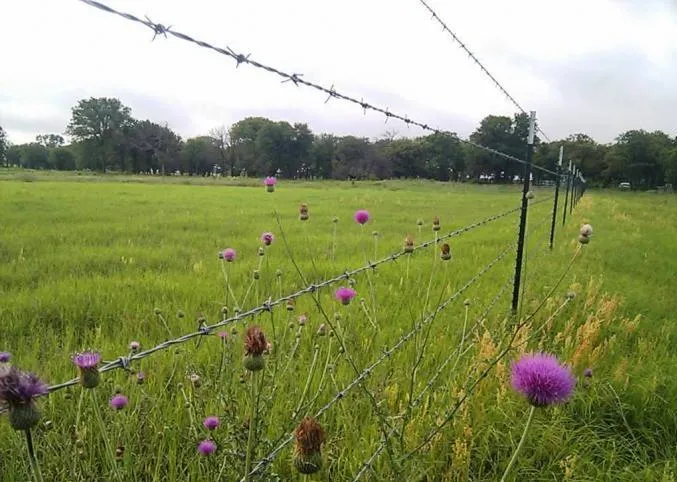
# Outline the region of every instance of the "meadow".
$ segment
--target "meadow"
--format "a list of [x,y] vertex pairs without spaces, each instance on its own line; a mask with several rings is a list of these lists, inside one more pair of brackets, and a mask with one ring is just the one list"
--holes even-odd
[[[570,402],[539,410],[509,480],[675,480],[677,464],[677,347],[674,240],[677,233],[677,198],[670,195],[588,191],[563,227],[559,217],[554,249],[547,249],[552,189],[535,189],[529,216],[523,296],[517,319],[509,314],[518,211],[449,238],[452,260],[441,260],[439,248],[430,246],[245,318],[102,375],[100,386],[90,390],[76,384],[37,401],[43,417],[32,435],[43,480],[240,480],[247,465],[271,457],[255,479],[266,480],[439,480],[499,480],[518,442],[530,405],[510,387],[510,363],[524,353],[544,349],[570,365],[578,381]],[[0,176],[0,350],[12,353],[11,363],[55,385],[78,376],[70,356],[86,350],[99,351],[106,362],[130,354],[130,342],[139,341],[141,351],[358,267],[402,251],[406,234],[420,243],[520,206],[519,187],[406,181],[281,183],[270,193],[257,181],[239,182],[198,178],[116,177],[6,173]],[[322,469],[314,475],[300,475],[293,465],[293,430],[303,418],[318,415],[325,434]],[[4,414],[0,419],[0,481],[27,480],[32,474],[23,433],[12,430]],[[245,333],[252,324],[261,328],[270,344],[264,370],[252,373],[243,367]],[[352,286],[358,294],[347,306],[335,300],[336,288]],[[594,226],[591,243],[581,247],[576,239],[582,223]],[[198,453],[198,443],[213,439],[217,451],[207,456]],[[121,411],[108,406],[116,392],[130,401]],[[361,227],[352,217],[359,208],[369,210],[370,221]],[[219,416],[220,426],[210,431],[202,425],[206,416]],[[237,257],[229,263],[217,255],[226,248],[236,249]],[[309,220],[299,221],[299,204],[308,205]],[[269,247],[260,242],[264,231],[275,235]],[[440,217],[441,231],[432,232],[433,217]],[[519,322],[524,325],[515,338],[510,336]]]

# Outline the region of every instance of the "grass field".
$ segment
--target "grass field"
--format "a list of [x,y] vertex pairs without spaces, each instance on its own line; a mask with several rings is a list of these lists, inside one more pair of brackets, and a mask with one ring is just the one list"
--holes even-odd
[[[674,239],[677,234],[677,198],[672,196],[594,191],[584,195],[564,229],[559,221],[554,251],[545,249],[552,203],[548,201],[530,207],[525,293],[520,313],[525,320],[551,290],[553,294],[524,327],[506,358],[491,364],[508,343],[514,322],[507,316],[511,294],[508,288],[481,323],[475,322],[513,273],[518,212],[451,238],[452,261],[441,261],[438,249],[426,248],[353,277],[357,297],[346,307],[334,299],[334,291],[346,281],[300,297],[289,310],[284,304],[253,318],[227,325],[225,341],[215,333],[156,353],[130,366],[146,375],[143,384],[123,369],[105,373],[98,389],[67,388],[38,401],[44,417],[32,435],[44,480],[218,480],[237,480],[244,475],[252,406],[258,407],[252,443],[254,463],[278,448],[302,418],[330,405],[318,419],[326,432],[323,469],[310,480],[351,480],[378,449],[362,480],[498,480],[518,442],[530,406],[510,388],[510,362],[526,351],[544,349],[570,364],[579,380],[573,399],[566,405],[539,410],[511,477],[521,480],[674,480],[677,463],[677,348]],[[419,243],[433,238],[430,220],[439,215],[442,234],[519,206],[519,188],[411,182],[281,183],[273,194],[258,185],[250,187],[203,179],[118,178],[8,174],[0,176],[0,351],[12,352],[12,363],[54,384],[77,376],[70,355],[88,349],[100,351],[106,361],[128,354],[129,341],[138,340],[144,349],[198,328],[200,318],[209,324],[356,267],[400,251],[406,233]],[[26,480],[31,472],[24,437],[0,419],[0,481]],[[273,346],[262,375],[253,378],[243,367],[243,335],[248,325],[259,324]],[[292,464],[292,442],[275,454],[263,480],[303,480]],[[424,318],[507,248],[508,254],[433,318]],[[413,330],[413,335],[365,377],[364,383],[349,385],[356,375]],[[564,270],[578,249],[577,230],[584,221],[594,224],[593,242],[581,250],[569,272]],[[117,390],[129,397],[129,405],[117,413],[107,403]],[[197,443],[211,436],[218,446],[215,455],[198,455]],[[373,219],[362,228],[351,219],[356,209],[368,209]],[[260,235],[267,230],[276,234],[273,244],[259,257]],[[219,415],[221,426],[210,434],[201,424],[205,416]],[[228,246],[238,250],[234,263],[219,261],[217,253]],[[298,205],[308,203],[310,220],[298,221]],[[548,198],[552,191],[537,190],[534,202]],[[585,381],[581,375],[590,366],[594,377]],[[308,314],[305,327],[297,322],[300,314]],[[324,323],[327,335],[317,334]]]

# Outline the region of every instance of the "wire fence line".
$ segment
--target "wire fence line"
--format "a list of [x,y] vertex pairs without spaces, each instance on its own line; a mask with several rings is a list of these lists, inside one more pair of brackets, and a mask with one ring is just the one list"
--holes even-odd
[[[497,79],[489,71],[477,57],[468,47],[447,25],[425,0],[418,0],[431,14],[433,19],[435,19],[442,27],[443,31],[447,32],[458,45],[467,53],[470,58],[489,78],[492,82],[508,99],[521,113],[526,114],[527,112]],[[537,126],[537,129],[548,142],[552,142],[541,128]]]
[[[400,349],[420,331],[434,320],[436,316],[472,286],[487,272],[499,262],[514,248],[515,244],[511,243],[460,288],[441,303],[431,312],[416,324],[410,331],[403,335],[399,339],[391,348],[384,350],[380,356],[370,365],[364,369],[347,385],[315,413],[314,418],[319,418],[335,404],[344,398],[347,393],[364,380],[382,363],[391,358],[392,354]],[[252,476],[258,473],[273,461],[276,456],[294,439],[293,434],[289,434],[278,446],[256,464],[250,473],[241,478],[241,482],[245,481],[247,476]]]
[[[104,364],[98,369],[102,373],[117,369],[129,369],[131,363],[145,358],[155,353],[186,342],[192,339],[211,334],[216,329],[271,310],[274,307],[329,286],[348,279],[367,270],[372,270],[381,265],[398,259],[439,242],[459,236],[472,230],[513,214],[522,208],[517,207],[483,219],[437,237],[437,240],[432,239],[415,246],[412,252],[399,251],[377,261],[369,261],[363,266],[342,273],[318,283],[313,283],[296,292],[279,298],[275,300],[269,300],[258,306],[225,319],[211,325],[204,325],[195,331],[163,342],[149,349],[125,356],[121,356],[114,360]],[[50,386],[47,390],[51,393],[80,383],[80,378],[74,378],[65,382]],[[0,413],[5,412],[4,408],[0,406]]]
[[[405,115],[392,112],[387,108],[376,106],[365,101],[339,92],[333,86],[327,87],[303,78],[303,74],[297,73],[289,73],[250,58],[250,54],[238,53],[229,47],[221,48],[178,31],[169,26],[152,22],[147,16],[144,20],[134,15],[116,10],[100,2],[93,0],[78,0],[81,2],[105,12],[119,16],[125,19],[146,26],[154,32],[153,40],[159,35],[166,37],[170,35],[178,39],[189,42],[236,60],[236,66],[246,64],[276,75],[284,79],[283,82],[291,82],[296,86],[310,87],[327,95],[325,103],[332,98],[349,102],[362,108],[365,113],[367,110],[383,114],[387,119],[391,118],[399,120],[408,125],[414,125],[425,131],[437,134],[451,134],[462,142],[484,151],[521,164],[528,164],[524,160],[514,156],[472,141],[458,137],[456,133],[435,128],[429,124],[414,120]],[[537,165],[532,165],[533,168],[558,176],[558,173]]]

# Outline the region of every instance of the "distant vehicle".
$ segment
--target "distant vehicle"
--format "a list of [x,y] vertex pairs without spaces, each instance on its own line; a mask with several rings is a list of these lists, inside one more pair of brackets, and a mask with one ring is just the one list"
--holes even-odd
[[622,190],[627,190],[631,189],[631,184],[628,182],[621,182],[618,187]]

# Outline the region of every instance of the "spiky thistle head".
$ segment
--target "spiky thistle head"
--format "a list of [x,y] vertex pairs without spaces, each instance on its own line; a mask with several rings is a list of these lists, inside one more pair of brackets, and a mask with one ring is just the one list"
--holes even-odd
[[73,355],[72,361],[78,367],[80,381],[83,387],[88,388],[94,388],[100,384],[100,374],[98,367],[101,360],[101,355],[97,352],[89,352],[77,353],[74,357]]
[[348,305],[352,299],[356,296],[357,293],[354,289],[346,287],[341,287],[335,291],[335,298],[345,305]]
[[295,467],[303,474],[311,474],[320,470],[322,466],[321,447],[325,440],[325,434],[323,429],[317,421],[311,417],[306,417],[301,422],[294,432],[295,439],[294,462]]
[[358,224],[363,225],[369,221],[370,216],[368,211],[366,210],[357,210],[354,215],[354,219]]
[[566,402],[572,394],[576,382],[568,366],[560,364],[554,355],[542,353],[534,353],[525,355],[512,365],[512,385],[515,390],[525,396],[530,404],[539,407],[548,406],[553,404]]
[[237,253],[236,255],[236,250],[232,248],[227,248],[220,252],[219,254],[219,258],[222,259],[226,260],[227,262],[231,262],[235,260]]
[[308,219],[309,217],[308,208],[307,204],[304,203],[300,205],[299,212],[299,219],[303,221]]
[[11,359],[11,353],[7,352],[0,352],[0,363],[8,363]]
[[261,236],[261,241],[265,244],[263,245],[269,246],[273,243],[274,239],[274,237],[273,233],[269,232],[264,232]]
[[412,236],[408,234],[405,237],[404,241],[404,245],[403,249],[405,253],[410,253],[414,251],[414,240]]
[[264,185],[269,186],[275,186],[277,183],[277,179],[273,176],[267,176],[264,180]]
[[9,420],[12,427],[17,430],[28,430],[36,425],[41,417],[40,413],[33,402],[34,398],[41,395],[46,395],[48,391],[47,385],[43,382],[34,374],[20,371],[13,366],[9,367],[0,367],[0,402],[5,402],[10,407]]
[[245,368],[250,371],[258,371],[264,368],[265,364],[265,361],[262,355],[268,350],[268,343],[264,334],[260,327],[255,325],[253,325],[248,327],[244,342],[245,351],[244,364]]
[[445,243],[441,245],[440,250],[441,251],[440,256],[442,260],[450,260],[452,256],[451,253],[451,249],[449,243]]
[[440,220],[438,216],[435,216],[433,219],[432,227],[433,231],[438,231],[441,229]]

